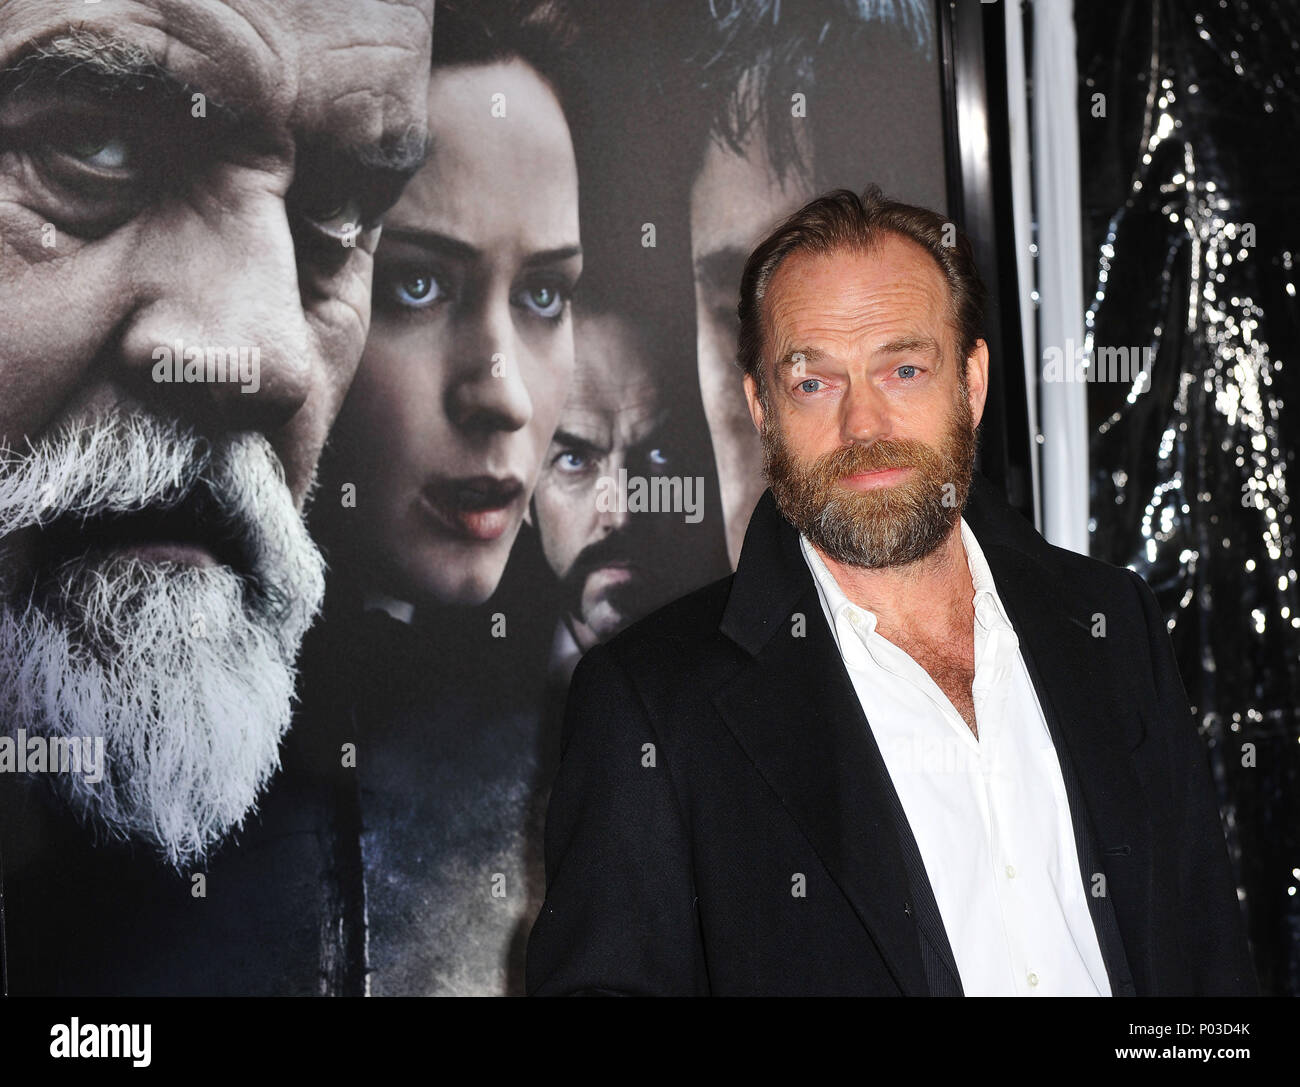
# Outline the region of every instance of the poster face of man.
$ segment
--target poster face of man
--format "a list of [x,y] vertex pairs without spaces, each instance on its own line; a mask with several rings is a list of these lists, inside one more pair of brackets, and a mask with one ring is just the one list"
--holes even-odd
[[579,648],[585,651],[668,598],[673,581],[663,560],[683,528],[685,510],[631,511],[618,497],[619,482],[682,473],[669,444],[669,402],[659,383],[646,328],[612,312],[578,318],[578,372],[549,451],[535,498],[537,525],[546,559],[561,583],[565,610],[563,619]]
[[735,565],[752,510],[765,489],[759,440],[747,410],[735,362],[737,329],[736,294],[742,268],[758,232],[797,209],[809,196],[810,183],[792,172],[782,180],[770,166],[770,153],[763,128],[751,127],[738,152],[716,140],[709,143],[691,192],[691,235],[695,276],[698,368],[700,393],[712,440],[718,475],[729,560]]
[[0,399],[0,707],[6,726],[45,736],[104,736],[107,768],[97,785],[75,775],[51,775],[82,819],[110,836],[139,840],[174,865],[201,854],[243,820],[278,761],[278,742],[289,721],[294,657],[322,593],[322,563],[300,520],[321,448],[359,358],[369,322],[371,263],[379,219],[422,158],[432,5],[345,0],[276,3],[155,0],[79,7],[72,27],[66,5],[10,0],[0,33]]

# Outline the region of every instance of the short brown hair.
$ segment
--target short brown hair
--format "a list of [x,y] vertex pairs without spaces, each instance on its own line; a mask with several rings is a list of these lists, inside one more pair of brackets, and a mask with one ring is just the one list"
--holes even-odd
[[738,311],[740,320],[737,361],[744,373],[754,378],[761,394],[764,389],[762,357],[765,336],[763,301],[771,279],[782,261],[794,251],[823,255],[842,250],[870,250],[890,234],[911,240],[930,253],[943,275],[949,288],[950,314],[962,361],[968,358],[982,334],[986,290],[978,272],[970,240],[957,226],[933,211],[884,197],[878,186],[869,186],[861,196],[842,188],[816,198],[791,215],[757,246],[746,262],[741,281]]

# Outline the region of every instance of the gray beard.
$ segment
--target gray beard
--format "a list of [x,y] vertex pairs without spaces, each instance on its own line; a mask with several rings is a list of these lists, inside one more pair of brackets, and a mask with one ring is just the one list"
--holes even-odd
[[[907,566],[930,556],[951,533],[965,503],[972,479],[977,439],[964,383],[948,415],[946,431],[935,448],[916,440],[887,439],[867,446],[841,446],[809,462],[802,462],[789,447],[777,417],[768,410],[761,433],[765,475],[780,513],[822,552],[843,565],[869,569]],[[899,467],[913,467],[915,478],[894,488],[852,493],[836,485],[836,480],[849,473]]]
[[[148,417],[135,416],[54,437],[28,456],[0,455],[0,567],[10,588],[0,592],[0,722],[6,730],[50,737],[104,737],[105,767],[101,782],[73,772],[43,775],[89,829],[99,835],[144,843],[178,871],[204,855],[244,821],[279,764],[279,745],[290,723],[298,647],[323,598],[323,563],[285,486],[277,459],[265,440],[245,434],[216,447]],[[250,557],[250,570],[158,563],[93,550],[59,566],[14,575],[14,560],[3,548],[4,537],[59,516],[174,505],[198,483],[207,486]]]

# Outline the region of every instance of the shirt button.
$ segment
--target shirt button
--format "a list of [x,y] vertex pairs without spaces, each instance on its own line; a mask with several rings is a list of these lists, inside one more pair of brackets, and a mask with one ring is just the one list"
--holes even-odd
[[1016,876],[1016,868],[1012,865],[1008,864],[1005,869],[1007,877],[1013,880]]
[[1030,972],[1027,977],[1028,983],[1031,987],[1037,987],[1039,980],[1038,976],[1035,972]]

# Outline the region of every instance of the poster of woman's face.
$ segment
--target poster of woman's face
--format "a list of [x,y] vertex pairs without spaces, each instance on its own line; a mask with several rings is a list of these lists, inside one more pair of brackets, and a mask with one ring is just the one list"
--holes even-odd
[[[337,441],[350,452],[350,469],[373,512],[357,522],[357,545],[370,553],[377,591],[420,605],[481,603],[496,591],[569,387],[574,364],[573,291],[581,271],[577,170],[568,123],[554,92],[535,68],[518,56],[434,68],[429,89],[431,137],[439,152],[411,182],[389,216],[375,262],[371,327],[361,366],[336,427]],[[478,123],[482,105],[500,94],[504,112],[491,126]]]

